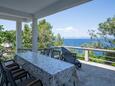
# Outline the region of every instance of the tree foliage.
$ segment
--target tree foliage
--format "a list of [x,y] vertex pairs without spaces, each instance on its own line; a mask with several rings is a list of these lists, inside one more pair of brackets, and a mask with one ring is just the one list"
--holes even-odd
[[57,46],[59,46],[63,44],[63,40],[65,39],[62,39],[59,33],[55,36],[55,38],[54,45]]
[[52,33],[52,28],[51,24],[44,19],[40,21],[39,20],[38,29],[39,37],[38,35],[39,39],[38,37],[39,44],[39,48],[46,48],[52,46],[58,46],[63,44],[63,41],[60,35],[61,34],[57,34],[57,36],[54,36],[53,31]]
[[15,46],[15,43],[16,39],[15,41],[16,35],[16,31],[12,30],[8,31],[4,29],[3,25],[0,25],[0,44],[5,43],[5,42],[12,43],[13,46]]
[[[39,20],[38,29],[38,34],[39,32],[38,37],[38,45],[39,43],[38,47],[41,48],[46,48],[52,46],[58,46],[63,44],[63,40],[60,35],[61,34],[57,34],[55,37],[52,31],[52,27],[51,24],[44,19],[40,21]],[[16,41],[16,32],[17,31],[13,30],[8,31],[4,29],[3,25],[0,25],[0,44],[4,43],[5,42],[13,43],[12,44],[15,49],[16,43],[15,45]],[[27,48],[31,48],[32,46],[32,29],[33,28],[29,27],[29,25],[25,24],[22,32],[22,39],[23,47]]]
[[[97,40],[99,45],[102,45],[98,47],[101,48],[111,49],[115,50],[115,17],[111,17],[113,18],[108,18],[106,21],[99,24],[99,27],[97,32],[93,30],[89,31],[92,39],[96,39]],[[105,55],[114,57],[115,55],[115,53],[112,53],[106,52]]]
[[99,26],[98,31],[92,30],[89,31],[89,33],[92,39],[96,39],[100,44],[101,42],[101,45],[104,45],[100,47],[105,48],[111,48],[115,47],[115,17],[111,17],[113,18],[109,18],[104,22],[100,23]]
[[40,49],[41,48],[45,48],[49,46],[53,45],[53,41],[52,40],[53,38],[52,27],[50,23],[46,22],[45,18],[44,20],[39,21],[38,28],[38,34],[39,32],[38,36],[39,34],[38,39]]
[[0,25],[0,31],[4,30],[4,29],[3,25]]
[[32,46],[32,29],[26,24],[25,23],[22,35],[23,43],[23,47],[27,48],[31,48]]
[[3,29],[4,31],[3,25],[0,25],[0,45],[3,41]]

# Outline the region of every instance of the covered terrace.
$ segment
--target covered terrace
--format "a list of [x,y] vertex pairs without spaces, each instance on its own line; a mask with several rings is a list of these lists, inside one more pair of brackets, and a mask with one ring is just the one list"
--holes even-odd
[[[66,77],[68,73],[73,73],[70,70],[75,70],[74,69],[73,65],[60,61],[55,60],[53,59],[48,59],[47,57],[47,62],[43,64],[39,64],[38,65],[36,60],[43,61],[45,61],[41,59],[46,58],[44,55],[40,60],[41,55],[36,54],[38,49],[37,50],[38,43],[37,36],[38,38],[37,24],[37,20],[43,17],[45,17],[56,13],[70,8],[76,6],[80,5],[87,2],[92,1],[90,0],[22,0],[24,1],[18,0],[0,0],[0,19],[12,20],[16,21],[16,55],[18,55],[17,61],[20,65],[24,65],[22,63],[26,62],[30,62],[30,63],[34,62],[34,65],[28,65],[27,63],[26,68],[27,66],[31,68],[32,67],[37,66],[41,67],[41,65],[43,65],[44,70],[50,74],[58,74],[59,70],[58,69],[60,68],[62,69],[59,69],[65,72],[65,74],[61,80],[65,78],[65,82],[67,82]],[[103,68],[96,64],[92,65],[94,63],[82,62],[83,64],[83,66],[81,70],[78,70],[77,79],[74,79],[78,81],[72,85],[71,83],[69,84],[65,84],[57,85],[54,83],[59,83],[57,82],[53,82],[51,83],[53,84],[49,85],[44,84],[44,86],[113,86],[115,85],[115,76],[114,78],[115,73],[115,69],[113,66],[110,70],[110,66],[108,69]],[[19,49],[23,49],[22,44],[21,31],[22,33],[22,22],[32,22],[32,52],[28,52],[25,54],[23,53],[19,54],[18,51]],[[52,67],[55,67],[56,68],[51,68],[52,66],[49,66],[52,65],[53,64],[57,64],[55,65]],[[38,57],[37,59],[35,58],[32,59],[33,55],[34,57]],[[36,67],[34,71],[36,71],[38,72],[38,68],[37,70]],[[32,69],[29,69],[32,71],[29,71],[33,73]],[[61,71],[59,74],[61,78]],[[34,75],[39,74],[37,73],[32,74]],[[22,62],[22,59],[24,59],[24,62]],[[69,68],[71,69],[69,70],[67,70],[65,70]],[[54,77],[53,79],[50,81],[54,81]],[[22,56],[24,58],[19,58]],[[60,63],[60,65],[56,63],[60,62],[58,63]],[[34,55],[32,54],[29,53],[34,53]],[[49,78],[49,76],[47,73],[46,76],[47,74]],[[61,62],[63,64],[61,65]],[[47,64],[50,64],[48,66]],[[58,82],[60,83],[62,83],[62,82]],[[44,77],[43,79],[45,80]],[[58,67],[60,66],[62,67]],[[58,70],[58,72],[56,71]],[[41,75],[40,77],[42,77]],[[99,67],[96,67],[97,66]],[[51,69],[48,69],[49,68]],[[62,74],[63,76],[63,73]]]

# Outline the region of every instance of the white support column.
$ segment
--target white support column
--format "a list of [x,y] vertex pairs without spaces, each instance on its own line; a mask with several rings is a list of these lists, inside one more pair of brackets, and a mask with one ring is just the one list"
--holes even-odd
[[16,54],[18,51],[18,49],[22,48],[22,36],[21,38],[22,34],[22,24],[21,20],[17,20],[16,23]]
[[85,50],[85,61],[89,61],[89,51],[87,50]]
[[32,20],[32,50],[33,52],[37,52],[38,46],[38,33],[37,22],[37,18],[33,17]]

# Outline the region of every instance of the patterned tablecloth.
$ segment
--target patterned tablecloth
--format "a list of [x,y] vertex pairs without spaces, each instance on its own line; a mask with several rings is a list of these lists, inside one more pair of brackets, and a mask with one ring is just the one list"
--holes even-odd
[[69,63],[66,63],[66,62],[51,58],[47,56],[41,55],[38,53],[30,52],[26,52],[24,53],[17,53],[16,58],[16,60],[18,63],[19,64],[26,70],[31,74],[38,79],[42,80],[44,86],[79,86],[77,85],[78,83],[78,79],[76,70],[75,66]]

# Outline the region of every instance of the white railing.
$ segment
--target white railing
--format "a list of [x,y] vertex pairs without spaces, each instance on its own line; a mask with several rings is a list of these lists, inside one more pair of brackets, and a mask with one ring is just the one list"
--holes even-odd
[[32,51],[32,49],[30,48],[21,48],[17,50],[19,51],[17,52],[21,52]]
[[[72,46],[59,46],[62,47],[75,49],[82,50],[86,51],[84,53],[84,57],[85,61],[89,61],[90,57],[89,56],[89,51],[95,51],[102,52],[106,52],[115,53],[115,50],[103,49],[91,48],[80,47]],[[115,57],[114,56],[114,58],[115,58]]]
[[[84,57],[85,61],[89,61],[90,60],[89,51],[93,51],[104,52],[115,53],[115,50],[104,49],[92,48],[79,47],[73,46],[60,46],[56,47],[51,47],[54,48],[58,48],[62,47],[67,48],[79,50],[83,50],[84,52]],[[18,48],[19,52],[31,51],[33,49],[22,48],[24,49],[19,49]],[[113,61],[106,61],[111,63]],[[111,58],[115,58],[115,57],[111,57]],[[109,57],[108,56],[108,58],[109,58]],[[114,63],[115,63],[115,62],[114,61]]]

